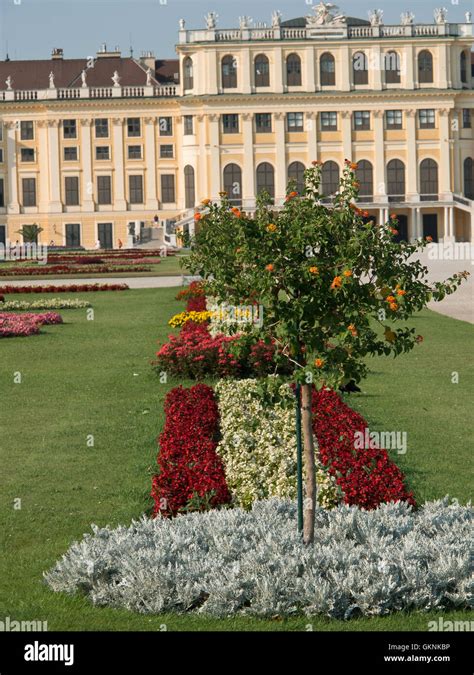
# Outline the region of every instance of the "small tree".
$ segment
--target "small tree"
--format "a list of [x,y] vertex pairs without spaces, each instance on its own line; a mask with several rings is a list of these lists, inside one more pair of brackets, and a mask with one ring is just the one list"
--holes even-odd
[[195,215],[200,227],[191,245],[188,268],[206,279],[207,290],[219,301],[236,304],[253,299],[263,306],[264,322],[257,336],[276,343],[280,357],[291,361],[295,380],[301,383],[305,474],[304,543],[313,542],[316,495],[314,438],[312,428],[312,386],[337,388],[351,380],[360,381],[367,373],[366,356],[398,354],[410,351],[422,338],[414,329],[405,325],[395,330],[394,322],[406,320],[426,306],[431,299],[439,301],[447,294],[454,292],[468,272],[455,275],[446,281],[429,284],[426,278],[428,269],[411,256],[424,247],[429,239],[412,244],[395,241],[397,220],[393,213],[388,222],[377,226],[354,203],[358,194],[355,176],[356,165],[346,160],[339,190],[331,205],[326,205],[319,191],[321,176],[320,162],[315,162],[305,173],[305,188],[302,196],[289,187],[284,206],[279,212],[273,211],[268,196],[259,197],[255,218],[246,217],[238,208],[230,208],[226,195],[222,192],[220,205],[204,199],[203,206],[209,210]]
[[36,224],[30,225],[23,225],[21,229],[16,232],[22,235],[24,243],[37,243],[38,238],[39,234],[43,231],[42,227]]

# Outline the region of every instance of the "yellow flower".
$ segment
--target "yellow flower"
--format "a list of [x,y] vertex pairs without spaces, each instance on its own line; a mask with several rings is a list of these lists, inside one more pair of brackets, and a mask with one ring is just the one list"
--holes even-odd
[[344,276],[347,277],[351,277],[352,275],[352,271],[350,270],[345,270],[343,273]]
[[270,232],[274,232],[278,229],[277,228],[276,224],[272,223],[271,223],[267,225],[267,230]]
[[319,270],[318,267],[314,266],[309,268],[309,272],[314,275],[318,275],[319,274]]
[[314,364],[317,368],[320,368],[324,366],[324,360],[320,358],[316,358],[318,359],[315,359]]

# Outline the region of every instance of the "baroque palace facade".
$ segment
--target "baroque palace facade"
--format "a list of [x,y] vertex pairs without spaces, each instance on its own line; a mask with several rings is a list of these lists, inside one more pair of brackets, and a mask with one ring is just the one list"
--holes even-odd
[[204,29],[188,30],[183,19],[179,21],[178,60],[158,61],[150,52],[135,60],[103,47],[94,58],[65,59],[60,48],[47,61],[0,61],[0,242],[21,240],[18,229],[34,223],[42,227],[40,242],[92,248],[98,239],[103,247],[115,247],[145,227],[164,224],[192,230],[194,209],[204,197],[217,198],[222,189],[247,212],[253,211],[257,192],[268,189],[278,207],[283,201],[289,178],[301,186],[304,169],[315,159],[323,161],[323,192],[329,196],[336,191],[345,157],[358,163],[359,203],[378,223],[393,212],[398,213],[400,236],[407,239],[430,235],[436,241],[472,241],[474,220],[474,96],[472,63],[473,27],[469,11],[463,23],[449,23],[445,9],[435,10],[433,24],[416,24],[411,13],[403,13],[399,25],[384,25],[381,10],[372,11],[368,21],[336,14],[334,6],[320,2],[307,17],[285,21],[274,11],[270,24],[253,24],[249,17],[241,17],[238,29],[220,29],[214,12],[207,15]]

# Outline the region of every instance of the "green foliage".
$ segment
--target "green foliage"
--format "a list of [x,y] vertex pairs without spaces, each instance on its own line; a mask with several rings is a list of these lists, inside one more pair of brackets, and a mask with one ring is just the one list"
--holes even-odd
[[456,274],[445,282],[427,283],[427,268],[411,257],[426,246],[427,240],[413,243],[395,241],[397,219],[392,215],[387,223],[377,226],[353,203],[357,196],[354,165],[347,161],[333,205],[326,204],[320,191],[321,170],[318,162],[305,173],[306,186],[303,195],[289,189],[284,206],[280,211],[274,210],[265,196],[259,198],[255,216],[251,219],[237,209],[231,209],[225,195],[219,203],[206,203],[206,210],[200,221],[200,228],[192,242],[188,268],[206,280],[206,292],[222,303],[258,302],[264,309],[264,324],[257,336],[274,339],[294,371],[296,380],[317,385],[335,387],[352,379],[358,381],[367,374],[365,358],[370,355],[397,355],[410,351],[421,339],[413,326],[392,327],[395,321],[403,322],[424,308],[430,300],[438,300],[455,291],[467,273]]
[[16,232],[21,234],[23,238],[24,243],[36,243],[38,239],[38,235],[42,232],[44,228],[35,224],[30,225],[23,225],[21,229]]

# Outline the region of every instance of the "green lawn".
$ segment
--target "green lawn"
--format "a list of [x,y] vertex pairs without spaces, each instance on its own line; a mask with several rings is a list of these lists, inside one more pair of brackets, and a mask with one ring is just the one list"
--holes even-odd
[[[0,616],[18,620],[47,620],[49,630],[159,630],[163,623],[171,630],[305,630],[308,623],[316,630],[427,630],[427,622],[438,614],[398,614],[388,617],[342,622],[321,618],[266,621],[246,618],[221,621],[192,616],[141,616],[121,610],[95,608],[82,598],[71,598],[50,592],[42,581],[42,575],[91,524],[128,523],[149,507],[150,476],[156,457],[156,438],[163,423],[163,398],[176,381],[161,385],[149,366],[157,341],[166,339],[168,318],[183,307],[174,300],[176,289],[149,289],[119,293],[73,294],[64,297],[83,298],[94,302],[95,321],[86,321],[86,310],[61,310],[66,325],[44,327],[42,336],[4,339],[0,343],[0,429]],[[469,498],[470,430],[472,383],[471,343],[473,326],[425,311],[416,322],[426,341],[414,353],[395,360],[377,359],[372,364],[373,372],[363,386],[364,394],[350,397],[350,403],[368,418],[371,429],[408,431],[408,453],[394,458],[406,472],[419,501],[450,494],[464,501]],[[464,612],[443,613],[444,619],[466,619]],[[459,371],[460,384],[451,384],[451,371]],[[21,372],[22,384],[13,383],[14,372]],[[94,447],[87,447],[87,435],[94,435]],[[21,511],[13,508],[16,498],[21,498]]]
[[17,263],[5,263],[0,266],[0,285],[7,285],[13,280],[49,280],[54,279],[55,281],[63,279],[106,278],[114,279],[119,278],[151,277],[172,276],[180,276],[184,273],[179,261],[183,256],[179,254],[162,259],[159,265],[154,264],[150,264],[151,272],[126,272],[120,273],[120,271],[105,274],[75,273],[60,275],[30,275],[26,274],[22,275],[8,276],[2,275],[2,269],[6,269],[9,267],[14,267]]

